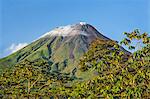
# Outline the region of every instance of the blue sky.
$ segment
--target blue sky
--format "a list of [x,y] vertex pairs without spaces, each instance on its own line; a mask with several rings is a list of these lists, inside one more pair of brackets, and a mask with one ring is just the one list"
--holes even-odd
[[137,28],[139,28],[142,32],[146,32],[150,33],[150,0],[0,0],[0,57],[3,57],[9,54],[21,46],[31,42],[48,31],[58,26],[60,26],[77,23],[81,21],[84,21],[96,27],[100,32],[106,36],[115,40],[119,41],[123,38],[123,34],[122,33],[126,31],[129,32]]

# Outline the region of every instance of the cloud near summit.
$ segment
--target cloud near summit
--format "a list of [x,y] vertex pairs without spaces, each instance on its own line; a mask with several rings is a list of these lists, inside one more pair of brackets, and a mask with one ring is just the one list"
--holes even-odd
[[15,52],[28,45],[28,43],[21,43],[17,44],[13,43],[14,44],[10,44],[12,45],[6,50],[10,52],[10,54]]

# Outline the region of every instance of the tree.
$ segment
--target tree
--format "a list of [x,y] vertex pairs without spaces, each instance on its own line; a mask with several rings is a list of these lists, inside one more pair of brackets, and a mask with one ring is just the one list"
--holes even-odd
[[1,83],[0,81],[0,85],[2,88],[1,93],[3,94],[5,98],[13,98],[34,97],[42,95],[43,94],[38,92],[41,88],[41,86],[48,84],[46,83],[50,84],[51,82],[51,81],[47,79],[46,80],[44,76],[45,76],[42,72],[41,68],[39,67],[40,63],[38,65],[33,62],[31,62],[27,60],[24,61],[14,66],[13,70],[9,71],[8,70],[3,73],[0,79]]
[[33,62],[26,60],[23,61],[15,65],[11,70],[9,69],[8,69],[4,72],[2,74],[0,78],[0,93],[3,98],[17,98],[21,99],[26,98],[31,98],[48,97],[46,98],[53,97],[61,97],[61,95],[59,89],[63,88],[64,83],[71,81],[71,78],[63,74],[59,73],[56,75],[50,72],[51,67],[50,69],[49,63],[46,62],[42,60],[38,60]]
[[147,33],[140,34],[138,30],[136,30],[131,33],[126,33],[125,31],[125,35],[128,36],[120,43],[126,45],[130,48],[128,49],[133,49],[136,47],[132,45],[132,40],[135,39],[139,40],[142,44],[143,48],[129,55],[128,55],[123,51],[119,45],[112,41],[110,41],[98,39],[93,42],[92,43],[89,50],[88,51],[81,59],[80,63],[79,64],[81,71],[87,71],[91,69],[98,71],[98,76],[97,76],[92,79],[88,81],[81,82],[73,86],[70,96],[72,97],[81,98],[133,98],[150,98],[149,93],[150,95],[150,64],[149,66],[150,60],[150,38]]

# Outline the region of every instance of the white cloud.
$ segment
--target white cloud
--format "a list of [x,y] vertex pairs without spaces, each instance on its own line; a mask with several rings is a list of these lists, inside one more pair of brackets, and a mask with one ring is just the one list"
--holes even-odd
[[[46,33],[39,38],[41,38],[47,36],[69,36],[82,35],[88,36],[88,35],[85,31],[81,31],[83,30],[77,28],[76,30],[76,24],[72,24],[74,25],[61,26],[54,29]],[[86,25],[86,23],[84,22],[80,22],[80,25]]]
[[9,51],[11,52],[9,53],[13,53],[28,45],[27,43],[22,43],[16,44],[15,43],[11,44],[11,46],[6,50]]
[[86,25],[86,22],[80,22],[80,25]]

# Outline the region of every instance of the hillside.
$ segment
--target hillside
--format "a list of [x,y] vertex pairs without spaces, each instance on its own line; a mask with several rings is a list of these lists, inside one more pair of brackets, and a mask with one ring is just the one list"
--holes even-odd
[[58,27],[46,33],[40,37],[39,38],[39,39],[35,41],[18,51],[4,58],[0,59],[0,67],[1,71],[7,67],[11,67],[16,64],[26,59],[33,61],[40,60],[40,59],[48,61],[51,66],[52,64],[55,68],[58,64],[60,67],[60,71],[67,72],[71,72],[77,65],[79,61],[79,58],[87,51],[90,44],[94,39],[98,38],[106,40],[111,40],[97,31],[92,25],[81,22],[81,23],[70,25]]

